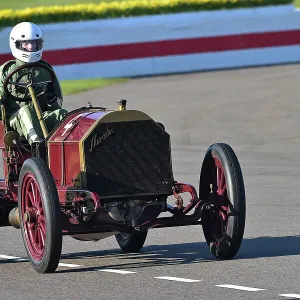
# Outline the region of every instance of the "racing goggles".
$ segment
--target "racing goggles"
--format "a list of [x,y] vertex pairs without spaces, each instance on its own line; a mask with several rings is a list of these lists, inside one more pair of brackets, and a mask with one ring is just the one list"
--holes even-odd
[[41,39],[35,39],[33,40],[20,40],[16,41],[16,48],[22,51],[27,52],[35,52],[40,51],[43,47],[43,40]]

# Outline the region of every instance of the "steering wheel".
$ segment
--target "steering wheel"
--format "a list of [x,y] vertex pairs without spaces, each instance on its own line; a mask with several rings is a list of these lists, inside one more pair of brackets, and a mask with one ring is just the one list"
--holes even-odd
[[[25,102],[29,102],[32,100],[28,93],[29,92],[28,88],[29,86],[38,87],[46,87],[49,83],[54,85],[55,78],[55,74],[53,69],[49,66],[43,63],[39,62],[33,63],[26,63],[18,67],[8,74],[3,84],[4,91],[9,98],[16,101]],[[40,68],[46,70],[50,76],[50,81],[35,82],[35,68]],[[9,86],[18,87],[24,90],[23,97],[18,97],[13,95],[12,92],[8,88]],[[21,74],[15,81],[11,81],[12,77],[18,72],[25,69],[29,69],[25,73]],[[27,75],[28,82],[20,82],[21,79]],[[46,93],[46,89],[36,96],[38,97]]]

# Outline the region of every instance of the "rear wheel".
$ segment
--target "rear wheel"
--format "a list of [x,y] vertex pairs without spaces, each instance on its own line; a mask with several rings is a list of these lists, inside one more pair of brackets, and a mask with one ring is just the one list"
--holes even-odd
[[60,205],[57,190],[50,170],[42,159],[34,157],[26,160],[23,165],[20,174],[18,191],[19,199],[18,203],[21,231],[26,251],[29,259],[35,270],[40,273],[47,273],[54,272],[58,265],[60,259],[62,246],[62,231],[60,213]]
[[229,145],[222,143],[217,143],[209,147],[204,158],[201,171],[200,180],[199,195],[201,200],[206,200],[209,205],[208,209],[204,209],[202,219],[203,232],[207,243],[213,255],[220,259],[230,259],[236,255],[241,245],[244,233],[246,213],[246,204],[244,183],[241,168],[237,158],[233,150]]
[[126,253],[138,253],[142,248],[145,242],[147,235],[147,231],[134,231],[134,232],[130,234],[126,233],[119,233],[115,235],[117,241],[121,249]]

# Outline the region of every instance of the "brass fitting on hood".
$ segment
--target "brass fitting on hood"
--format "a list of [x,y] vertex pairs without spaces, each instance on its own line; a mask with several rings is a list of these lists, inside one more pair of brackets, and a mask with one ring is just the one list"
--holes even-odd
[[127,100],[123,99],[119,99],[121,100],[118,100],[118,110],[126,110],[126,106]]

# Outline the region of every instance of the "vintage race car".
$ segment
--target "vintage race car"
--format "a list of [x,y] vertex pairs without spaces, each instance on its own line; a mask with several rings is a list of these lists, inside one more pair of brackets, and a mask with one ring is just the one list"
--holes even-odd
[[[4,83],[4,90],[13,100],[32,101],[41,125],[45,138],[43,142],[30,145],[9,126],[4,106],[1,107],[2,119],[0,123],[0,147],[2,151],[4,177],[0,182],[0,198],[1,226],[13,226],[20,229],[29,260],[37,272],[42,273],[55,272],[60,261],[63,235],[68,235],[78,240],[87,241],[95,241],[114,235],[120,247],[125,253],[139,252],[143,246],[149,229],[175,226],[202,225],[204,236],[211,252],[217,259],[229,259],[234,257],[239,250],[244,234],[246,206],[244,183],[241,168],[235,153],[229,145],[222,143],[213,144],[208,149],[203,160],[200,174],[198,191],[191,185],[174,179],[172,167],[170,137],[162,123],[156,122],[147,114],[141,111],[126,109],[126,100],[119,100],[117,109],[109,109],[90,105],[70,111],[60,123],[49,133],[46,127],[37,100],[36,87],[55,82],[53,70],[45,64],[37,63],[29,63],[17,68],[8,75]],[[35,82],[34,73],[37,68],[42,68],[49,72],[50,82]],[[19,99],[11,94],[9,85],[29,90],[30,97]],[[11,81],[16,73],[23,70],[29,81],[24,84],[24,77]],[[181,193],[189,193],[190,200],[186,205]],[[169,197],[174,198],[174,207],[169,204]],[[169,212],[169,216],[160,216],[165,212]]]

